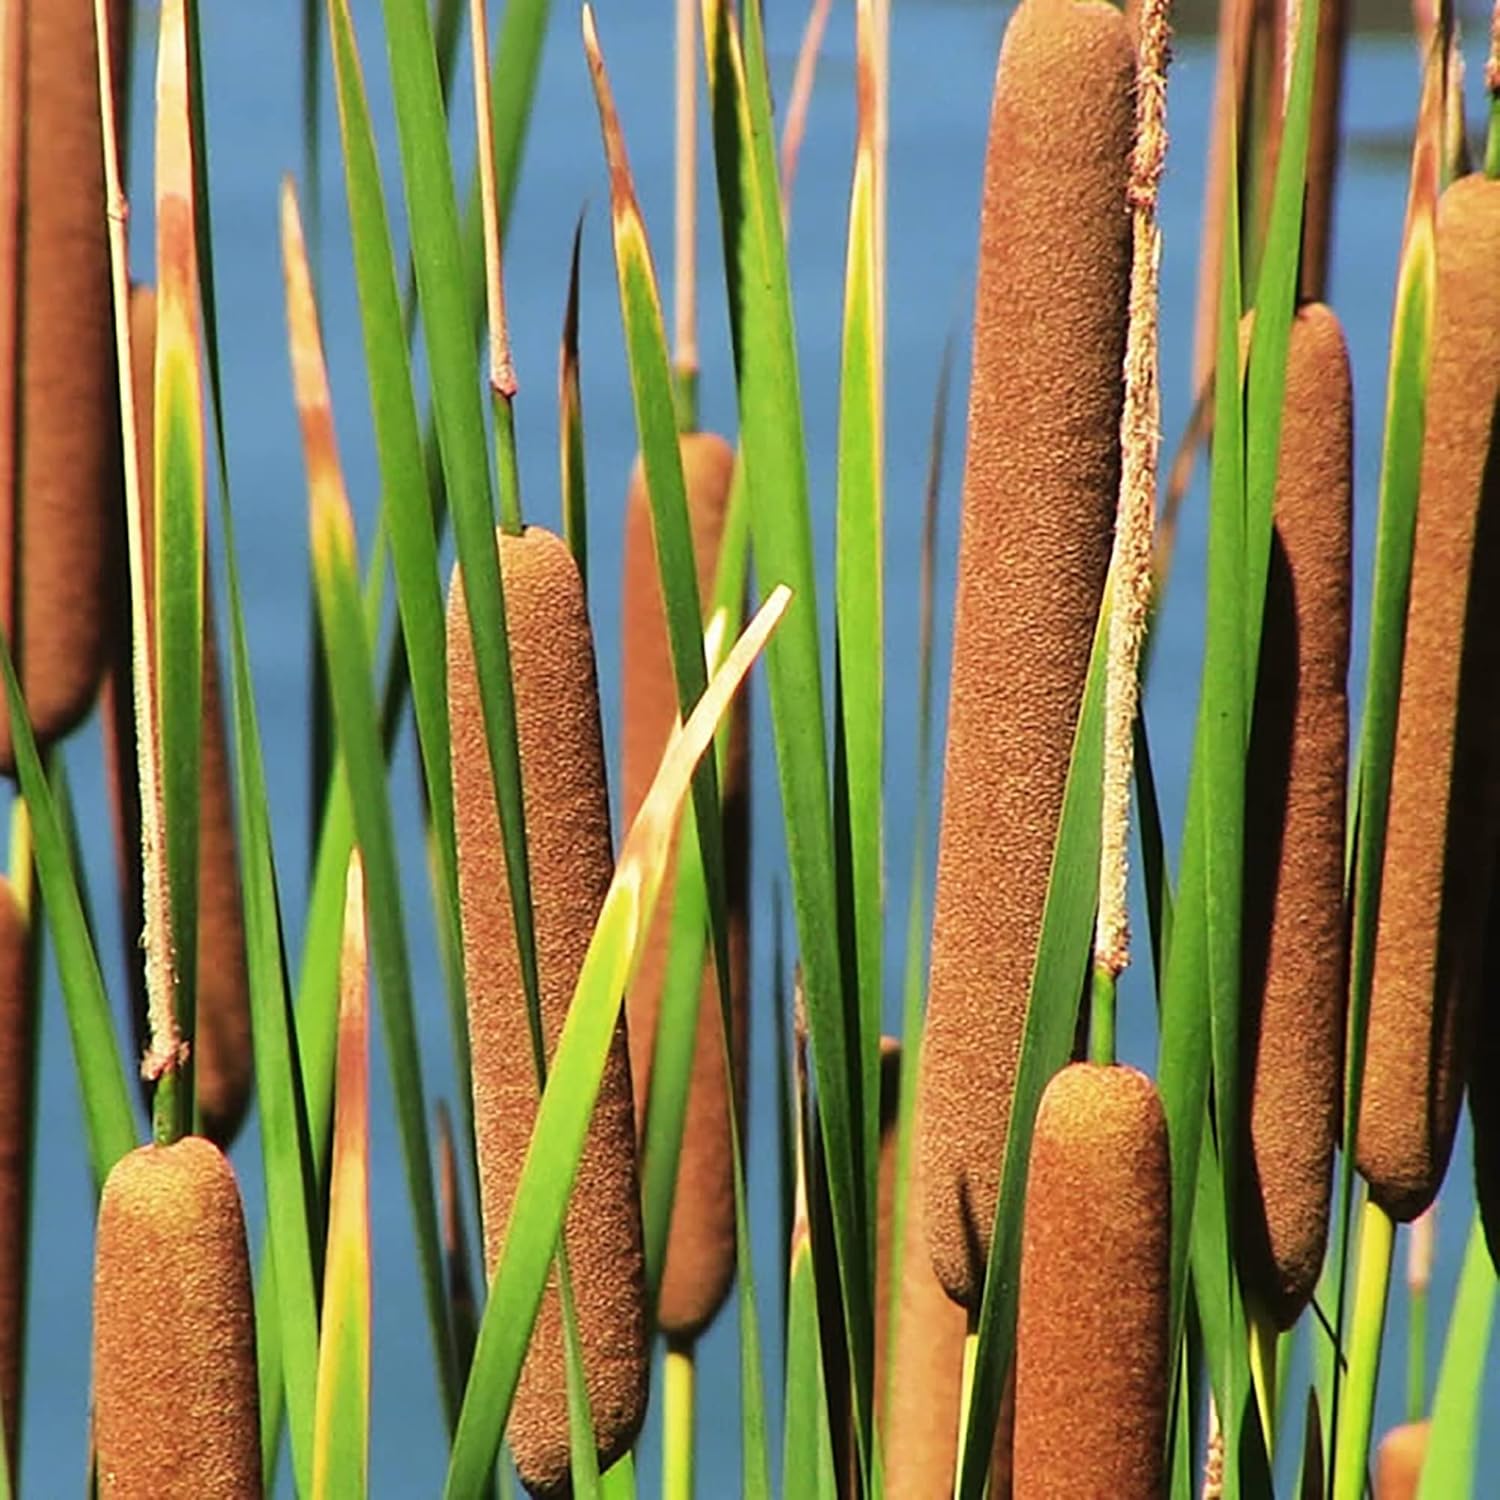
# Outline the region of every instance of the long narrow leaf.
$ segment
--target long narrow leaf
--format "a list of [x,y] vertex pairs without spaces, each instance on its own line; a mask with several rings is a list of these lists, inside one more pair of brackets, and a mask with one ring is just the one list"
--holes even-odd
[[[169,0],[162,6],[157,77],[156,185],[158,318],[155,361],[155,633],[153,660],[160,754],[160,787],[170,903],[171,998],[177,1029],[190,1049],[194,1033],[196,982],[200,759],[201,753],[205,482],[203,436],[203,404],[197,314],[198,288],[188,46],[184,0]],[[179,1130],[191,1128],[194,1116],[191,1095],[180,1100]]]
[[840,953],[840,928],[810,508],[797,358],[759,6],[750,0],[743,43],[730,0],[703,0],[703,25],[741,428],[741,463],[745,466],[757,569],[762,580],[789,583],[797,597],[786,627],[767,655],[770,698],[793,900],[807,997],[822,1131],[829,1175],[840,1283],[856,1387],[856,1425],[862,1450],[869,1456],[873,1374],[871,1211],[875,1163],[865,1159],[863,1116],[878,1101],[862,1099],[861,1070],[851,1031]]
[[328,1257],[319,1358],[312,1494],[315,1500],[360,1500],[368,1491],[371,1293],[367,1007],[368,967],[362,866],[357,850],[349,859],[340,1003],[336,1111],[330,1193]]
[[368,640],[359,594],[352,520],[336,453],[331,407],[314,303],[294,197],[289,185],[283,186],[283,238],[293,370],[309,480],[312,553],[342,767],[349,780],[359,845],[365,862],[381,1012],[440,1391],[450,1416],[456,1412],[458,1383],[443,1283],[435,1201],[395,842],[373,686]]
[[[858,994],[860,1099],[878,1100],[882,1020],[884,683],[883,537],[884,345],[878,102],[882,86],[877,63],[875,0],[860,0],[856,12],[859,118],[849,216],[840,397],[835,598],[840,723],[845,784],[834,791],[837,803],[847,810],[849,862],[840,872],[853,916],[854,979]],[[863,1159],[868,1165],[878,1158],[879,1110],[863,1109]]]

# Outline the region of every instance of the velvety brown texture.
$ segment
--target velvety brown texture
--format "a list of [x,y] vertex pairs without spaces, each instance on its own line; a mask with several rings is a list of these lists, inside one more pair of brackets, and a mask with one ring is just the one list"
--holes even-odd
[[[876,1327],[876,1408],[887,1493],[916,1499],[949,1500],[953,1492],[961,1393],[963,1348],[967,1327],[966,1313],[949,1298],[934,1273],[926,1249],[924,1186],[918,1154],[912,1155],[902,1239],[901,1282],[893,1311],[889,1286],[897,1164],[897,1116],[902,1055],[898,1044],[885,1038],[882,1065],[882,1127],[879,1166]],[[1011,1424],[1002,1418],[997,1438],[997,1454],[1008,1474]],[[889,1355],[890,1319],[894,1316],[896,1360]],[[990,1495],[999,1500],[1010,1491],[999,1489],[992,1471]]]
[[[712,1321],[732,1285],[735,1262],[734,1207],[730,1129],[722,1051],[723,1026],[712,952],[705,961],[676,1192],[659,1297],[658,1322],[670,1338],[690,1342]],[[648,792],[677,713],[677,696],[644,476],[637,460],[627,495],[622,602],[622,827],[627,829]],[[736,704],[721,792],[729,905],[732,1047],[738,1066],[736,1106],[744,1127],[748,972],[748,721],[743,698]],[[706,611],[711,601],[734,467],[734,450],[716,434],[692,433],[680,440],[700,599]],[[677,865],[673,854],[641,964],[627,1000],[637,1126],[644,1140],[646,1106],[668,957]]]
[[[16,286],[14,431],[0,468],[15,492],[0,494],[0,622],[15,651],[32,724],[40,744],[48,744],[74,727],[89,709],[101,675],[119,538],[120,449],[92,0],[31,0],[23,5]],[[8,709],[0,700],[0,771],[15,772]],[[124,37],[116,14],[115,36]]]
[[1480,981],[1494,823],[1500,658],[1500,450],[1495,441],[1500,371],[1500,184],[1471,176],[1453,183],[1440,198],[1437,223],[1437,282],[1425,436],[1370,1008],[1357,1158],[1374,1200],[1397,1220],[1411,1220],[1433,1201],[1448,1166],[1461,1096],[1464,1048]]
[[128,1154],[112,1169],[101,1197],[96,1247],[93,1346],[95,1439],[100,1495],[159,1500],[258,1500],[262,1493],[254,1312],[243,1213],[233,1169],[218,1148],[202,1137],[186,1137],[169,1147],[147,1145]]
[[31,1107],[33,1092],[33,1035],[35,1012],[31,981],[29,928],[9,879],[0,876],[0,1079],[5,1080],[0,1089],[0,1405],[13,1473],[17,1454],[17,1412],[24,1352],[25,1314],[23,1296],[28,1220]]
[[1039,1104],[1026,1194],[1017,1327],[1014,1493],[1018,1500],[1053,1500],[1064,1495],[1151,1499],[1165,1495],[1164,1457],[1168,1393],[1170,1174],[1165,1118],[1153,1083],[1134,1069],[1073,1063],[1052,1079]]
[[1429,1421],[1423,1420],[1401,1425],[1387,1432],[1379,1444],[1374,1464],[1374,1500],[1416,1500],[1429,1437]]
[[1349,721],[1347,683],[1350,640],[1352,488],[1352,401],[1348,356],[1339,322],[1327,307],[1310,303],[1298,312],[1291,334],[1270,565],[1247,784],[1242,1039],[1248,1154],[1241,1174],[1240,1265],[1249,1292],[1283,1329],[1291,1326],[1313,1293],[1327,1238],[1332,1155],[1339,1126],[1347,988],[1347,925],[1343,897]]
[[[592,636],[580,576],[562,539],[532,526],[520,536],[498,535],[515,688],[544,1035],[549,1058],[557,1043],[592,931],[612,876],[613,856]],[[463,586],[455,571],[448,613],[448,668],[459,881],[486,1267],[493,1274],[537,1109],[536,1074]],[[568,1212],[565,1233],[600,1465],[606,1468],[633,1444],[644,1417],[648,1375],[643,1246],[627,1034],[623,1014],[616,1029]],[[548,1284],[506,1431],[522,1480],[534,1494],[563,1494],[569,1490],[569,1433],[561,1310],[555,1280]]]
[[977,1307],[994,1212],[1024,1014],[1070,753],[1109,553],[1119,477],[1119,431],[1131,237],[1124,190],[1133,128],[1134,51],[1121,13],[1097,0],[1024,0],[1008,26],[996,83],[985,177],[946,760],[922,1088],[922,1168],[927,1188],[928,1241],[935,1268],[951,1298]]
[[[202,1133],[227,1150],[248,1109],[253,1083],[253,1046],[228,735],[220,685],[211,579],[205,568],[196,1016],[193,1058]],[[116,856],[137,1046],[143,1052],[148,1042],[144,957],[139,941],[144,919],[141,859],[141,819],[132,675],[128,579],[119,600],[109,666],[101,695],[101,715],[116,840]],[[154,576],[154,510],[151,502],[154,430],[152,396],[157,299],[153,288],[136,286],[131,292],[132,370],[139,442],[147,582]]]

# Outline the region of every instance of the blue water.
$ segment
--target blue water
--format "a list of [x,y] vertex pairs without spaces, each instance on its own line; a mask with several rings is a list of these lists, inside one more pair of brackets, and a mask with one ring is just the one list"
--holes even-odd
[[[276,214],[278,179],[302,163],[295,6],[204,5],[204,37],[229,446],[238,541],[290,952],[298,954],[306,867],[306,495],[288,376]],[[961,330],[971,296],[979,178],[995,58],[1008,8],[946,0],[897,5],[893,37],[887,476],[888,864],[891,911],[904,913],[912,855],[917,556],[931,402],[944,339]],[[508,246],[507,276],[517,368],[524,494],[529,519],[558,526],[554,387],[568,245],[576,215],[586,203],[582,379],[588,440],[592,596],[608,743],[617,738],[618,563],[623,486],[635,448],[605,217],[607,186],[573,5],[556,6],[532,136]],[[86,1476],[91,1198],[67,1034],[53,976],[45,1009],[23,1476],[26,1494],[73,1494]],[[1405,189],[1404,154],[1372,143],[1408,139],[1418,94],[1415,49],[1403,37],[1354,40],[1344,118],[1352,141],[1341,180],[1331,299],[1344,318],[1356,373],[1358,605],[1367,601],[1389,313]],[[792,254],[816,531],[825,581],[830,575],[842,275],[853,118],[851,7],[839,7],[827,41],[798,181]],[[372,1489],[383,1497],[432,1495],[440,1485],[445,1449],[383,1056],[375,1058],[372,1195],[375,1297]],[[760,777],[754,802],[755,926],[750,1182],[768,1395],[776,1406],[780,1322],[770,980],[770,888],[784,870],[764,693],[757,683],[753,720]],[[1169,444],[1185,422],[1204,148],[1214,61],[1203,38],[1180,41],[1170,82],[1171,157],[1163,189],[1163,384]],[[600,30],[664,282],[670,245],[670,5],[601,4]],[[1199,658],[1204,548],[1201,487],[1189,501],[1146,703],[1170,845],[1180,826]],[[348,251],[334,116],[325,111],[322,304],[343,461],[362,539],[368,544],[378,489]],[[429,1097],[452,1097],[453,1081],[417,809],[415,756],[408,730],[393,774]],[[737,1342],[732,1304],[701,1347],[700,1493],[727,1496],[739,1488]],[[111,992],[122,993],[97,729],[91,723],[67,750]],[[714,220],[703,227],[703,423],[732,432],[733,392]],[[1444,1200],[1432,1319],[1434,1368],[1471,1207],[1466,1128]],[[966,362],[957,363],[939,562],[939,715],[946,672]],[[375,0],[354,4],[391,187],[396,181],[386,73]],[[1155,1051],[1147,975],[1129,975],[1122,1004],[1122,1052],[1147,1064]],[[774,85],[786,92],[802,20],[801,5],[769,5]],[[1405,1320],[1396,1309],[1376,1430],[1400,1419]],[[265,1216],[254,1122],[235,1151],[254,1239]],[[133,264],[150,275],[151,207],[133,202]],[[134,182],[147,182],[147,88],[137,87]],[[887,956],[887,1022],[894,1029],[902,921],[891,922]],[[639,1453],[643,1489],[657,1487],[655,1412]],[[1484,1438],[1483,1473],[1500,1473],[1500,1423]],[[1470,79],[1479,77],[1483,26],[1471,24]],[[712,176],[705,143],[702,194],[713,215]],[[149,54],[138,52],[139,83],[149,83]],[[1492,1358],[1489,1410],[1500,1396]]]

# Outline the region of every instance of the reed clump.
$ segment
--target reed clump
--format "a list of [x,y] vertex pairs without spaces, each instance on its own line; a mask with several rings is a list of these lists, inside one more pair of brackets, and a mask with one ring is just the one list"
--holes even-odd
[[[728,1085],[724,1070],[722,1011],[712,953],[705,960],[674,1204],[659,1295],[657,1321],[669,1338],[689,1343],[712,1321],[729,1291],[735,1267],[735,1218]],[[645,798],[679,711],[644,468],[638,460],[631,477],[625,514],[621,678],[622,706],[622,824],[629,827]],[[731,1052],[736,1064],[735,1109],[744,1125],[749,947],[748,914],[748,721],[743,698],[736,706],[721,783],[729,923]],[[680,444],[700,599],[706,609],[712,597],[735,465],[734,451],[724,439],[710,432],[683,434]],[[670,947],[676,867],[674,854],[627,1004],[637,1128],[643,1140],[654,1052]]]
[[104,1495],[190,1500],[256,1500],[262,1493],[255,1325],[246,1239],[238,1186],[227,1158],[207,1139],[190,1135],[168,1146],[149,1145],[130,1152],[112,1168],[100,1201],[94,1284],[94,1424],[99,1492]]
[[1374,1500],[1414,1500],[1418,1493],[1428,1442],[1430,1425],[1427,1419],[1404,1424],[1388,1431],[1379,1444],[1375,1461],[1374,1486]]
[[1375,1202],[1398,1220],[1410,1220],[1431,1203],[1446,1171],[1455,1132],[1463,1082],[1463,1053],[1480,979],[1493,843],[1497,682],[1500,678],[1500,452],[1494,440],[1500,389],[1500,182],[1467,176],[1451,184],[1438,203],[1436,238],[1436,293],[1420,487],[1357,1142],[1357,1160]]
[[1339,1127],[1348,964],[1344,888],[1352,526],[1352,395],[1346,346],[1337,317],[1323,304],[1308,304],[1298,311],[1291,331],[1266,604],[1247,777],[1247,852],[1244,884],[1243,1009],[1247,1170],[1240,1175],[1240,1265],[1247,1289],[1280,1328],[1290,1327],[1310,1299],[1321,1269],[1328,1230],[1332,1156]]
[[35,1010],[30,924],[11,881],[0,876],[0,1079],[5,1080],[0,1090],[0,1415],[3,1419],[11,1471],[15,1470],[25,1325],[24,1305],[31,1147]]
[[[613,860],[592,632],[578,571],[562,539],[530,526],[519,535],[497,533],[514,682],[544,1041],[549,1058],[559,1036],[590,938],[612,876]],[[462,577],[455,571],[448,611],[448,669],[460,895],[486,1267],[493,1275],[537,1110],[538,1086],[498,810],[495,801]],[[634,1110],[625,1019],[617,1024],[564,1230],[599,1462],[605,1468],[631,1448],[644,1418],[649,1366]],[[506,1433],[522,1480],[534,1494],[563,1494],[569,1487],[569,1429],[561,1304],[554,1279],[543,1298]]]
[[[71,730],[87,713],[99,684],[121,539],[120,430],[114,360],[93,6],[89,0],[34,0],[20,6],[20,96],[0,122],[0,186],[9,192],[4,212],[15,216],[0,241],[0,273],[6,284],[8,309],[0,320],[0,410],[0,621],[13,654],[38,743],[46,746]],[[16,761],[7,707],[0,694],[0,769],[14,775]],[[119,4],[111,8],[116,58],[123,55],[124,28]]]
[[[253,1084],[253,1051],[244,927],[227,734],[218,663],[211,588],[205,562],[199,825],[199,865],[194,1077],[202,1133],[226,1149],[235,1136],[249,1106]],[[120,599],[120,622],[102,695],[105,758],[115,822],[117,867],[138,1047],[146,1047],[147,1015],[144,954],[138,941],[144,922],[141,857],[141,812],[130,654],[129,600]],[[156,295],[153,287],[133,287],[130,305],[132,368],[141,468],[143,549],[146,572],[148,628],[154,629],[154,510],[152,496],[154,421],[152,393],[156,324]]]
[[1169,1388],[1168,1289],[1170,1174],[1165,1118],[1153,1083],[1133,1068],[1081,1063],[1068,1066],[1049,1083],[1038,1109],[1025,1203],[1017,1329],[1014,1488],[1018,1500],[1067,1495],[1157,1496],[1165,1492],[1164,1457]]
[[1131,244],[1126,188],[1134,131],[1135,51],[1126,22],[1114,7],[1091,0],[1024,0],[1008,26],[996,80],[985,177],[947,745],[922,1088],[922,1154],[931,1259],[949,1295],[973,1309],[981,1294],[1026,1005],[1073,737],[1107,568],[1120,472],[1119,438]]

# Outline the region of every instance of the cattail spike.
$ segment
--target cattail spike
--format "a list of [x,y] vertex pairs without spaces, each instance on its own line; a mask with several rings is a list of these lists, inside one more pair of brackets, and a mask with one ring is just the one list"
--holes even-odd
[[1456,180],[1439,199],[1436,236],[1436,287],[1420,487],[1369,1012],[1363,1091],[1358,1121],[1357,1162],[1375,1202],[1396,1220],[1411,1220],[1434,1199],[1448,1165],[1460,1104],[1464,1055],[1481,977],[1489,873],[1495,844],[1497,767],[1500,763],[1500,700],[1493,689],[1500,672],[1500,460],[1494,445],[1493,422],[1500,390],[1500,183],[1472,176]]
[[1247,773],[1244,902],[1242,1057],[1246,1170],[1239,1173],[1240,1266],[1249,1294],[1279,1329],[1290,1327],[1310,1299],[1322,1266],[1328,1226],[1332,1159],[1340,1118],[1348,966],[1344,885],[1352,555],[1352,394],[1347,350],[1338,320],[1325,305],[1307,304],[1297,313],[1291,330],[1266,603]]
[[[534,526],[518,534],[497,533],[513,669],[544,1040],[550,1055],[558,1040],[592,932],[614,870],[592,638],[581,581],[565,542]],[[455,572],[448,613],[448,664],[459,885],[486,1266],[493,1275],[537,1110],[538,1085],[462,577]],[[600,1467],[605,1469],[632,1446],[644,1416],[649,1363],[636,1142],[626,1026],[623,1016],[616,1028],[564,1229]],[[522,1480],[535,1495],[565,1495],[570,1483],[569,1421],[560,1299],[554,1286],[544,1298],[518,1385],[507,1434]]]
[[1381,1440],[1376,1454],[1373,1495],[1375,1500],[1416,1500],[1420,1486],[1422,1468],[1425,1460],[1430,1426],[1429,1421],[1423,1420],[1401,1425],[1389,1431]]
[[[728,1089],[724,1072],[722,1011],[712,957],[702,979],[676,1192],[659,1295],[658,1323],[673,1339],[692,1340],[710,1323],[727,1295],[735,1267],[735,1219]],[[631,823],[648,790],[679,711],[652,527],[650,501],[639,462],[630,482],[625,524],[622,642],[622,798],[624,823]],[[743,697],[735,708],[722,786],[728,893],[732,1032],[729,1046],[736,1063],[735,1108],[744,1122],[748,970],[748,720]],[[701,432],[684,435],[680,442],[700,599],[711,601],[735,461],[733,450],[721,437]],[[638,1131],[643,1135],[670,947],[673,905],[660,900],[627,1004]],[[676,855],[663,878],[664,894],[675,888]]]
[[1135,51],[1124,16],[1100,0],[1022,0],[1007,29],[996,79],[984,192],[946,760],[920,1111],[930,1253],[949,1295],[973,1308],[981,1295],[1025,1012],[1073,739],[1106,577],[1120,480],[1120,432],[1131,251],[1127,190],[1134,129]]
[[1164,1459],[1169,1388],[1168,1329],[1170,1170],[1165,1119],[1154,1085],[1142,1074],[1126,1067],[1074,1063],[1052,1078],[1038,1107],[1026,1195],[1017,1326],[1014,1488],[1018,1500],[1058,1496],[1156,1497],[1165,1493]]
[[233,1170],[219,1149],[201,1137],[187,1136],[171,1145],[141,1147],[121,1159],[110,1173],[101,1196],[96,1247],[94,1309],[94,1425],[99,1493],[105,1497],[152,1497],[156,1500],[260,1500],[262,1485],[254,1311],[242,1208]]

